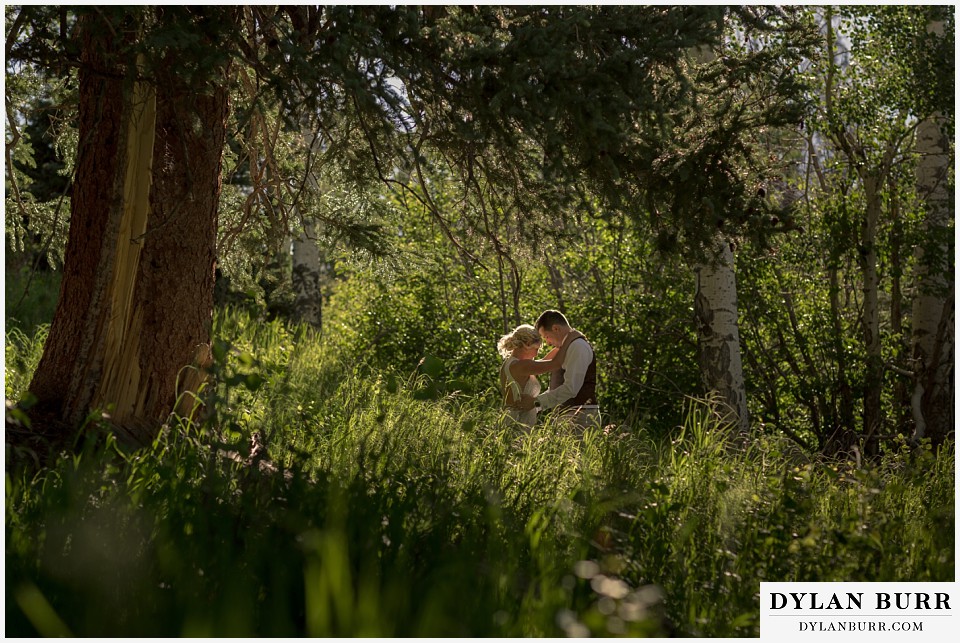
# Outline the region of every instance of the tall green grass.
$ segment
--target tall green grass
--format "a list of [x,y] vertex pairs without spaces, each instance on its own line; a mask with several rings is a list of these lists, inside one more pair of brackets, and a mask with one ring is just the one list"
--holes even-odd
[[[580,437],[558,422],[523,434],[503,422],[490,396],[466,397],[442,385],[448,372],[384,373],[331,351],[312,332],[228,313],[217,316],[216,382],[205,391],[206,411],[190,420],[174,419],[151,446],[130,452],[92,425],[76,454],[64,454],[56,468],[31,473],[6,471],[6,634],[99,636],[517,636],[614,635],[757,636],[759,583],[764,580],[952,580],[954,576],[953,450],[901,450],[868,467],[810,461],[773,436],[744,445],[729,442],[708,401],[687,400],[686,420],[669,442],[653,440],[641,426],[619,426]],[[265,445],[268,464],[243,464],[254,432]],[[32,342],[8,335],[7,352],[30,354]],[[26,382],[32,360],[21,359],[12,376]]]

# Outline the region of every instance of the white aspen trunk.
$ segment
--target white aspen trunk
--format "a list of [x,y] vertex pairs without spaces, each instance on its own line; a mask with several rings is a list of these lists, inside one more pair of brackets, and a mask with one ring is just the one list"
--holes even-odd
[[697,287],[695,298],[695,316],[698,329],[699,359],[702,380],[708,394],[715,394],[727,409],[729,420],[735,424],[741,434],[747,434],[749,425],[738,324],[738,305],[733,252],[726,238],[718,237],[716,246],[717,254],[716,260],[696,267]]
[[[317,244],[316,223],[313,219],[303,215],[299,207],[295,209],[302,222],[303,228],[300,234],[293,242],[292,257],[292,285],[295,297],[294,312],[299,319],[318,329],[322,326],[322,276],[323,269],[319,249]],[[301,135],[310,148],[314,157],[319,156],[321,152],[318,136],[303,126]],[[319,194],[320,186],[314,173],[310,170],[306,177],[308,187]]]
[[[734,256],[729,240],[719,232],[714,239],[714,260],[695,267],[697,282],[694,311],[698,334],[699,363],[702,381],[708,395],[715,395],[725,408],[728,421],[735,426],[742,437],[749,433],[749,420],[743,372],[738,322],[738,304]],[[716,59],[717,52],[711,47],[700,45],[690,50],[694,62],[706,65]]]
[[[953,260],[950,243],[954,218],[953,201],[948,179],[950,165],[949,142],[941,129],[945,121],[943,114],[935,114],[919,124],[917,132],[917,150],[919,158],[916,174],[918,192],[925,208],[924,227],[931,246],[917,248],[916,294],[912,309],[912,343],[915,375],[911,410],[915,423],[914,440],[929,437],[938,443],[953,429],[954,419],[953,393],[954,333],[954,283],[952,277]],[[943,35],[943,22],[933,22],[928,25],[928,32]]]
[[304,218],[303,223],[303,230],[293,242],[292,263],[292,284],[295,297],[294,305],[295,313],[300,320],[317,328],[321,328],[322,316],[321,267],[320,255],[316,239],[315,224],[312,219]]

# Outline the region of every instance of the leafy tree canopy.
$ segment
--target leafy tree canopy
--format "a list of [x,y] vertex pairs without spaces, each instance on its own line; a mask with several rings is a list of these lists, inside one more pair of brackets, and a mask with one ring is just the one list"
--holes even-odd
[[[477,193],[492,184],[520,217],[564,208],[591,215],[647,217],[663,248],[697,249],[720,225],[732,232],[764,224],[758,190],[770,160],[755,150],[755,135],[767,127],[800,121],[804,109],[797,68],[812,40],[803,13],[763,8],[633,6],[469,7],[364,6],[224,7],[213,6],[67,7],[22,6],[7,30],[7,59],[29,61],[54,75],[79,64],[75,34],[79,19],[120,36],[119,59],[155,81],[172,64],[201,91],[212,73],[231,62],[247,99],[233,103],[241,124],[267,105],[276,105],[290,132],[308,128],[321,136],[323,153],[336,159],[348,176],[398,181],[397,168],[423,183],[427,158],[449,166],[460,179],[464,193]],[[697,56],[710,49],[716,56]]]

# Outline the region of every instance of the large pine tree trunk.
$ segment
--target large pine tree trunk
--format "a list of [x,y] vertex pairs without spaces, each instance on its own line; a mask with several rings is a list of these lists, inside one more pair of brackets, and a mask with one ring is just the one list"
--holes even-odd
[[63,281],[50,335],[30,388],[38,400],[37,413],[65,423],[63,431],[71,431],[92,409],[106,410],[115,425],[140,440],[149,439],[176,403],[178,377],[185,387],[196,386],[200,380],[183,369],[204,356],[209,339],[212,304],[214,246],[220,183],[220,164],[226,124],[226,93],[223,86],[187,86],[175,73],[175,61],[167,61],[168,76],[153,79],[156,84],[132,80],[137,66],[111,58],[119,46],[109,28],[82,28],[83,65],[80,72],[79,147]]
[[217,213],[221,187],[222,151],[225,142],[228,104],[226,87],[221,81],[200,87],[188,86],[175,74],[176,61],[171,59],[166,67],[172,74],[161,80],[160,87],[166,90],[158,101],[153,188],[150,194],[150,215],[138,272],[135,307],[143,315],[137,365],[123,359],[121,368],[139,376],[135,397],[125,409],[135,417],[154,419],[169,413],[175,396],[194,389],[199,382],[196,370],[180,370],[194,363],[202,365],[208,361],[212,317]]
[[152,154],[152,149],[137,150],[139,140],[154,130],[145,121],[146,105],[137,105],[133,99],[133,82],[127,80],[127,64],[117,59],[118,43],[102,29],[94,29],[88,16],[81,21],[81,67],[79,73],[79,140],[71,203],[71,219],[59,299],[43,354],[29,388],[37,399],[36,413],[74,425],[82,419],[90,407],[104,371],[105,340],[111,320],[115,272],[122,219],[132,220],[132,204],[125,203],[127,169],[136,167],[131,156],[139,158]]
[[697,279],[697,291],[695,297],[695,313],[698,330],[700,371],[707,394],[715,394],[726,409],[729,421],[744,435],[748,432],[749,422],[746,399],[739,334],[737,294],[733,252],[727,239],[717,238],[717,260],[700,266],[696,269]]
[[[920,156],[917,171],[918,192],[925,206],[925,227],[929,245],[917,249],[917,291],[912,310],[912,349],[915,375],[913,384],[912,411],[915,423],[914,439],[928,437],[937,445],[954,429],[953,373],[954,355],[954,296],[952,242],[954,219],[952,192],[948,183],[948,175],[950,166],[949,141],[941,129],[946,120],[938,114],[919,123],[917,134],[917,150]],[[934,22],[927,28],[934,33],[943,34],[943,22]]]

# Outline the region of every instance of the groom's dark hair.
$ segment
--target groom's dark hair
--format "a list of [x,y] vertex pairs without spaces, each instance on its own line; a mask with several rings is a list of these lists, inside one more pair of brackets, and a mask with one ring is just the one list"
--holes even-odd
[[570,326],[565,316],[560,311],[554,310],[547,310],[539,316],[535,323],[535,328],[538,330],[545,328],[549,330],[558,324],[568,327]]

